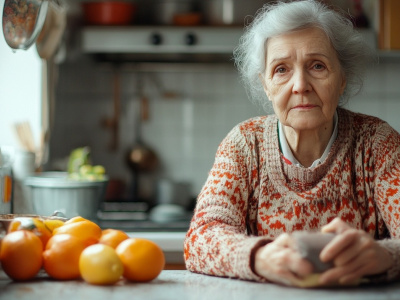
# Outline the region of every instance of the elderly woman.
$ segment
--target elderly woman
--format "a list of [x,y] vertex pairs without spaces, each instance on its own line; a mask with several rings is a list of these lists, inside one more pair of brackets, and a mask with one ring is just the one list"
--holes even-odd
[[[184,255],[187,267],[190,271],[212,275],[283,284],[304,286],[359,283],[363,281],[389,281],[399,278],[400,234],[400,135],[385,122],[375,117],[354,113],[340,107],[339,103],[358,92],[362,85],[361,74],[371,58],[364,43],[348,18],[317,1],[307,0],[288,3],[270,4],[263,8],[247,29],[235,54],[236,62],[253,99],[262,92],[272,104],[275,114],[251,119],[236,126],[221,143],[208,178],[199,196],[192,221],[185,240]],[[332,233],[333,238],[318,255],[317,260],[332,265],[325,271],[319,271],[301,252],[294,236],[296,231],[313,232],[319,240],[321,233]],[[315,273],[319,273],[312,283],[303,282]]]

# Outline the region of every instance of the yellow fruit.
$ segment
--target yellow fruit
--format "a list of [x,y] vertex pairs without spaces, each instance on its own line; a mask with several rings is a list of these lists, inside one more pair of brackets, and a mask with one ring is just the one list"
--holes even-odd
[[63,225],[64,225],[64,221],[55,219],[46,219],[43,221],[45,226],[46,226],[52,233],[54,229],[59,227]]
[[104,167],[101,165],[95,165],[94,167],[93,165],[92,172],[95,174],[105,174],[105,172],[106,172]]
[[82,165],[79,170],[79,173],[84,176],[85,175],[90,174],[92,171],[92,166],[90,165]]
[[81,253],[79,261],[79,268],[81,276],[85,281],[91,284],[100,285],[112,285],[116,283],[121,277],[123,273],[124,269],[123,265],[121,261],[114,248],[107,245],[101,244],[96,244],[88,247]]
[[52,235],[51,231],[46,227],[42,219],[37,218],[25,217],[18,217],[13,219],[8,229],[9,234],[10,233],[15,231],[22,230],[30,231],[34,233],[39,237],[43,244],[43,248],[45,248],[48,241]]
[[130,238],[123,241],[117,246],[116,251],[124,266],[124,271],[123,275],[127,280],[141,282],[150,281],[156,278],[161,272],[165,264],[165,257],[161,248],[155,243],[149,240],[138,238]]

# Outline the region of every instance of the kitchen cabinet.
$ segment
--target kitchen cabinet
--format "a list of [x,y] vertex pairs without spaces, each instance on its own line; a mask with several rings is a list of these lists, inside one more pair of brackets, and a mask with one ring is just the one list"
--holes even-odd
[[400,2],[396,0],[379,0],[379,26],[380,30],[379,35],[379,49],[394,50],[392,49],[400,50],[400,19],[398,15],[400,8]]
[[79,280],[65,281],[54,281],[44,275],[28,282],[13,282],[0,273],[0,299],[17,299],[21,300],[44,299],[70,300],[75,299],[98,300],[125,299],[174,299],[205,299],[209,300],[234,299],[256,299],[304,300],[345,300],[349,299],[356,300],[363,300],[398,299],[400,291],[400,283],[375,286],[363,286],[347,288],[312,289],[302,289],[280,286],[275,284],[259,283],[234,279],[216,277],[192,273],[188,271],[175,271],[165,270],[155,280],[145,283],[139,283],[127,282],[122,280],[114,286],[94,286]]

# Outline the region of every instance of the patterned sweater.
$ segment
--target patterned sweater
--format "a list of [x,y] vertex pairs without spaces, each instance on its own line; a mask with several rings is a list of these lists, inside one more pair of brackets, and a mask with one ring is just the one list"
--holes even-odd
[[198,197],[193,217],[184,242],[184,258],[188,270],[211,275],[240,278],[248,280],[265,281],[252,271],[252,254],[254,250],[274,239],[282,233],[300,230],[317,231],[337,216],[352,226],[366,231],[391,253],[395,263],[384,277],[389,280],[398,276],[400,265],[400,210],[400,135],[385,122],[377,118],[351,112],[338,107],[339,124],[337,137],[325,161],[313,169],[302,168],[286,162],[279,149],[277,117],[273,115],[253,118],[238,125],[229,133],[219,146],[214,163],[207,180]]

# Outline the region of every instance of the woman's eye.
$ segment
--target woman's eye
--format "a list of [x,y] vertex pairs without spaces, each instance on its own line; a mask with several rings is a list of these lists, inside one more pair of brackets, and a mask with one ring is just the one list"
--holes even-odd
[[325,66],[323,64],[317,63],[315,64],[314,64],[313,68],[317,70],[324,70],[325,68]]
[[275,69],[275,73],[284,73],[286,70],[287,69],[283,67],[279,67]]

